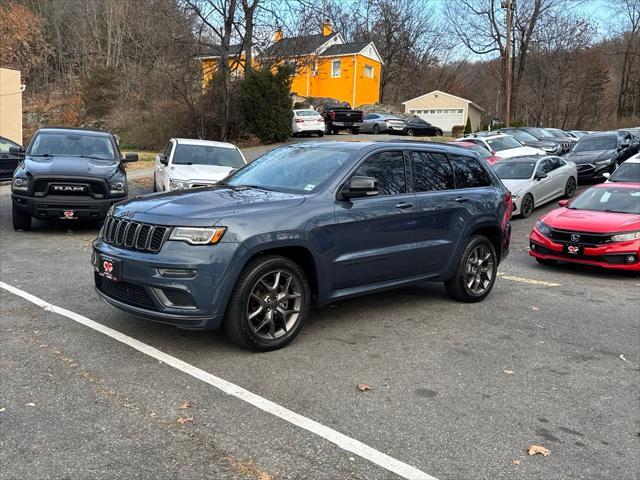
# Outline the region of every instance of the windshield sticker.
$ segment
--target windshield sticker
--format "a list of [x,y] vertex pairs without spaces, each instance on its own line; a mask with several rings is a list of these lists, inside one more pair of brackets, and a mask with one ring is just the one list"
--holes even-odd
[[307,184],[304,188],[305,191],[312,191],[315,187],[315,185],[313,184]]

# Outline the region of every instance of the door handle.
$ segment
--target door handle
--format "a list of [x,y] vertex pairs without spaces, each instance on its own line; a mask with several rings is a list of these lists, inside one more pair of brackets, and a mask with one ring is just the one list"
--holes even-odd
[[455,198],[454,201],[460,203],[469,201],[469,197],[459,196]]
[[403,209],[405,209],[413,207],[413,204],[409,202],[401,202],[396,205],[396,208]]

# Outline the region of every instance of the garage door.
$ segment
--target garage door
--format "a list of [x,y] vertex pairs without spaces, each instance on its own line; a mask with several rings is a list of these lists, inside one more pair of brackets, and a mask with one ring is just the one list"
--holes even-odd
[[453,126],[465,124],[464,115],[464,110],[460,108],[441,108],[439,109],[412,109],[409,113],[415,114],[433,125],[438,127],[446,132],[451,132]]

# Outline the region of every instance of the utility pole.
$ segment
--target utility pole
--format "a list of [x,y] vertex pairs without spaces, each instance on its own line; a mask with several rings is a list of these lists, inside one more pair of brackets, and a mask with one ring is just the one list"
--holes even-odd
[[506,127],[510,126],[511,104],[512,65],[511,47],[512,39],[512,31],[513,9],[515,0],[502,0],[501,7],[506,10],[506,35],[504,55],[505,57],[504,66],[505,70],[503,74],[504,76],[504,90],[503,113],[503,122]]

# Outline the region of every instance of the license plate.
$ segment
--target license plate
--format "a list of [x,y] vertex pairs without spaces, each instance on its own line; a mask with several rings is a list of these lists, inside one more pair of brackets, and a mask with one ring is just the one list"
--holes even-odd
[[344,126],[351,126],[354,124],[351,122],[344,122]]
[[62,215],[61,218],[62,219],[70,220],[74,220],[78,218],[75,210],[64,210]]
[[566,245],[565,248],[565,253],[572,255],[581,255],[583,252],[583,247],[579,245]]
[[120,277],[120,261],[106,256],[100,255],[98,263],[98,271],[99,275],[115,282],[119,281]]

